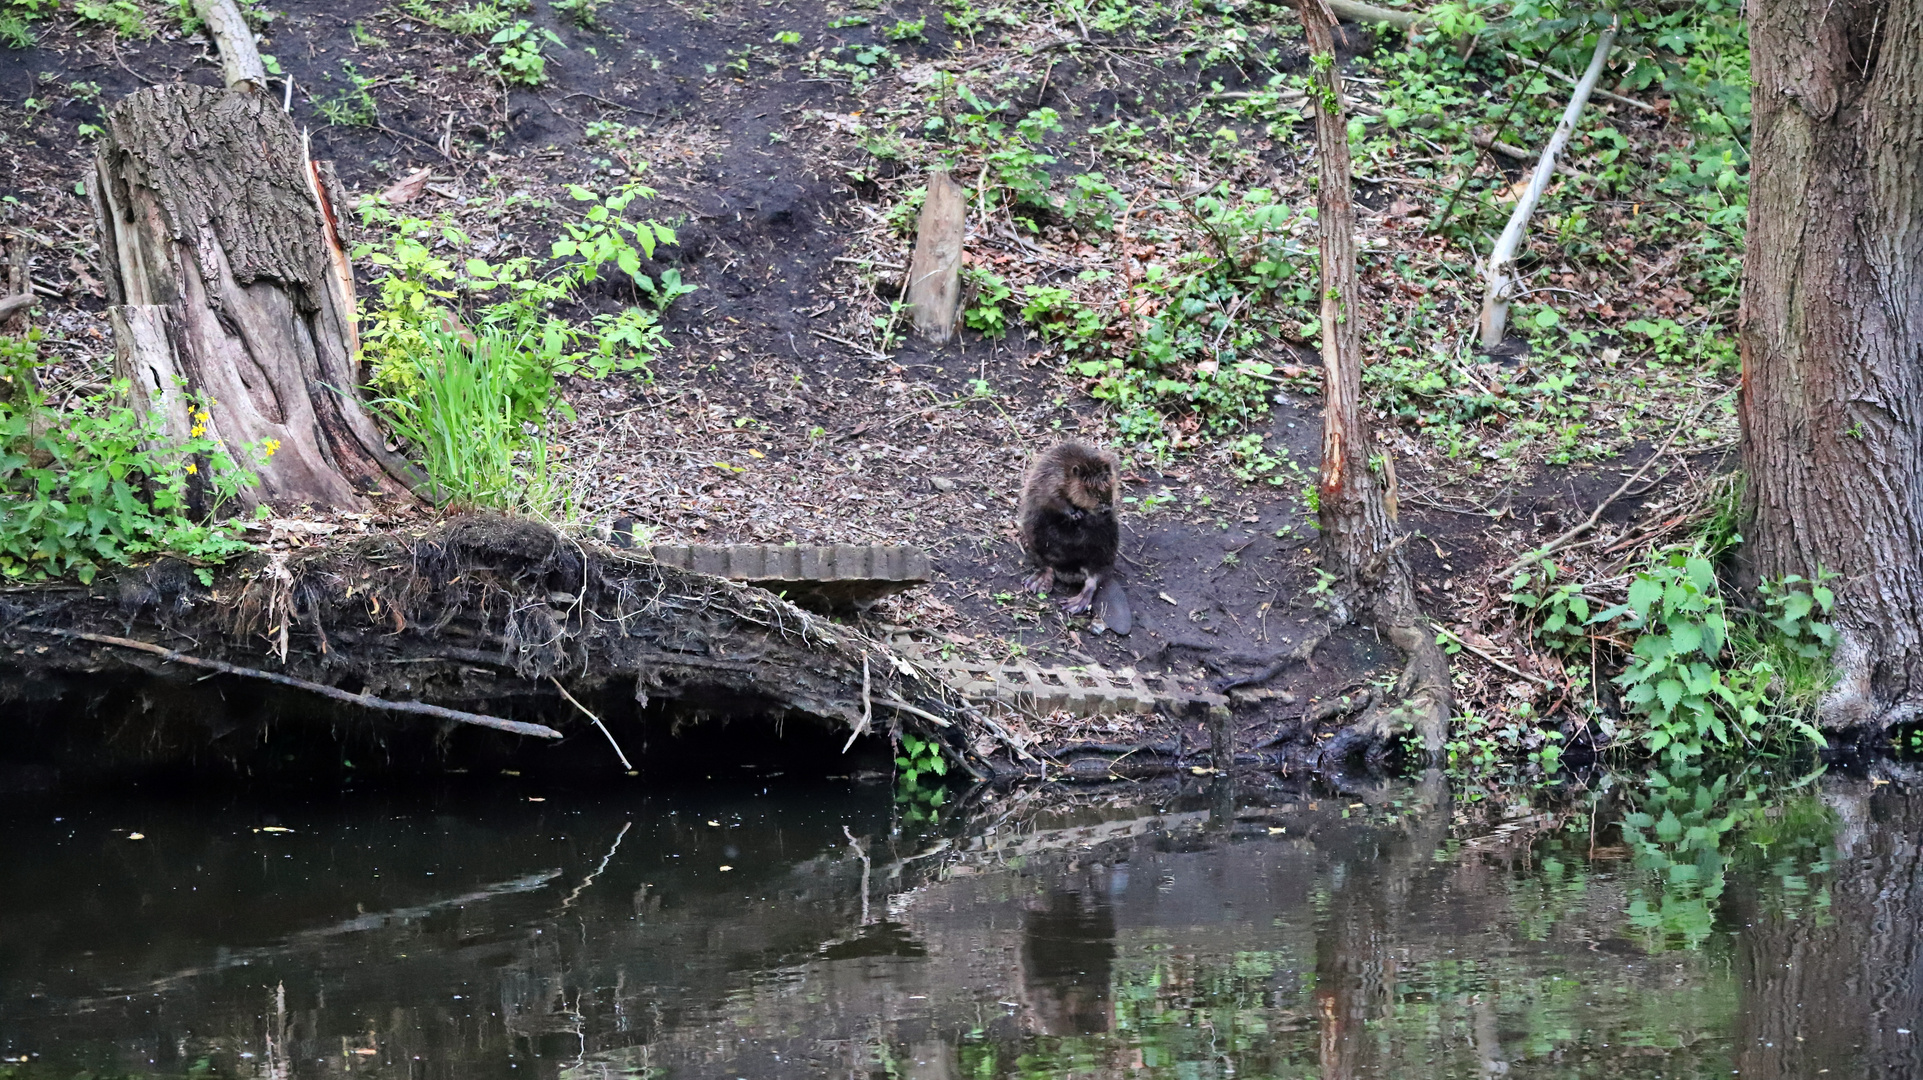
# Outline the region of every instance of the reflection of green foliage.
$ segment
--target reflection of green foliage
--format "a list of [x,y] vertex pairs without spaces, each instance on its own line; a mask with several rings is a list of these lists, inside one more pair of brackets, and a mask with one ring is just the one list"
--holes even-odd
[[1828,908],[1827,889],[1811,885],[1811,877],[1828,872],[1833,816],[1809,794],[1786,796],[1761,785],[1763,777],[1755,771],[1706,779],[1701,769],[1673,764],[1668,772],[1652,772],[1633,812],[1624,816],[1620,827],[1642,881],[1628,911],[1633,924],[1644,931],[1652,952],[1670,947],[1699,948],[1712,932],[1715,909],[1726,888],[1728,872],[1740,852],[1744,866],[1767,869],[1780,886],[1773,899],[1779,905],[1811,904],[1819,910]]
[[938,809],[946,802],[946,792],[938,779],[946,775],[947,765],[941,745],[935,739],[925,739],[903,732],[899,742],[899,751],[895,759],[897,770],[896,800],[905,822],[935,821]]
[[[1123,1074],[1182,1080],[1221,1076],[1306,1077],[1320,1075],[1321,1004],[1315,995],[1330,958],[1351,975],[1394,956],[1394,976],[1379,985],[1385,996],[1368,998],[1366,1024],[1355,1030],[1376,1076],[1483,1076],[1481,1052],[1495,1050],[1516,1075],[1577,1078],[1729,1076],[1727,1033],[1735,1024],[1741,998],[1726,934],[1710,933],[1717,906],[1738,889],[1760,897],[1765,907],[1822,917],[1833,820],[1818,798],[1756,769],[1718,778],[1693,767],[1676,767],[1628,790],[1633,812],[1623,830],[1634,868],[1615,860],[1618,848],[1591,831],[1608,829],[1579,809],[1544,807],[1564,820],[1527,850],[1511,850],[1506,874],[1469,873],[1443,893],[1465,911],[1399,920],[1380,905],[1389,878],[1318,879],[1310,915],[1222,928],[1221,938],[1198,938],[1160,929],[1120,930],[1109,982],[1089,985],[1113,1013],[1109,1033],[1011,1036],[988,1024],[961,1035],[959,1075],[1001,1078]],[[1598,945],[1626,938],[1672,952],[1659,967]],[[1610,781],[1597,809],[1626,796]],[[1365,858],[1345,865],[1345,873],[1370,875]],[[1492,852],[1465,855],[1486,869]]]

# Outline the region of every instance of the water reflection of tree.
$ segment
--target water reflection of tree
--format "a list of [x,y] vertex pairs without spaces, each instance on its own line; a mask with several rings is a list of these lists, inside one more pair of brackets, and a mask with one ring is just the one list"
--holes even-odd
[[1332,846],[1327,876],[1331,886],[1322,905],[1316,936],[1316,1005],[1319,1022],[1319,1058],[1323,1080],[1346,1080],[1373,1070],[1380,1056],[1367,1026],[1392,1013],[1397,995],[1398,943],[1411,881],[1434,866],[1433,854],[1446,835],[1450,818],[1448,792],[1440,773],[1432,770],[1419,785],[1402,795],[1410,803],[1400,830],[1361,834],[1356,846]]
[[[1741,930],[1739,964],[1744,1003],[1737,1029],[1737,1067],[1743,1077],[1764,1080],[1807,1080],[1812,1077],[1923,1078],[1923,848],[1923,792],[1909,776],[1887,786],[1880,775],[1874,779],[1827,779],[1820,800],[1839,822],[1835,840],[1837,859],[1826,912],[1810,904],[1781,903],[1781,891],[1739,891],[1731,910]],[[1783,879],[1782,890],[1796,895],[1798,866],[1778,858],[1767,868]],[[1786,806],[1777,819],[1788,818],[1798,808]]]

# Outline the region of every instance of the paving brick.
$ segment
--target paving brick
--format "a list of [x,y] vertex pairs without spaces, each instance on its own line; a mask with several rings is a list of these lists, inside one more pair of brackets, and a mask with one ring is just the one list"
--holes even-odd
[[936,661],[929,665],[969,697],[996,698],[1042,713],[1065,711],[1078,716],[1121,713],[1180,712],[1196,704],[1206,707],[1225,705],[1227,699],[1218,694],[1186,692],[1167,676],[1154,673],[1143,674],[1130,669],[1110,670],[1096,666],[1080,668],[1039,667],[1031,664],[994,665]]
[[659,544],[650,546],[650,556],[659,563],[754,584],[783,594],[804,606],[840,609],[866,607],[881,597],[926,583],[932,574],[930,559],[921,549],[902,545],[739,545]]

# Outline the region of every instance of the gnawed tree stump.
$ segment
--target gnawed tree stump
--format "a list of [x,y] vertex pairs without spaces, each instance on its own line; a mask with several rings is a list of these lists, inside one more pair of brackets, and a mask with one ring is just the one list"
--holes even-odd
[[[185,438],[194,426],[194,398],[205,401],[204,429],[259,474],[261,486],[243,496],[247,502],[362,510],[372,495],[407,496],[420,479],[403,459],[385,449],[380,431],[355,397],[358,375],[353,282],[338,232],[340,202],[331,168],[308,160],[302,137],[273,101],[245,90],[173,84],[137,92],[110,109],[97,156],[93,189],[116,337],[116,373],[132,382],[136,407],[160,411],[169,438]],[[272,458],[243,452],[270,440],[279,444]]]

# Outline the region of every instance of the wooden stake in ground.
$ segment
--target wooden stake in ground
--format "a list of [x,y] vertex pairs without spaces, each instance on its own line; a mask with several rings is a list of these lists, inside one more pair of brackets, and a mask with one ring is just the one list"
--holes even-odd
[[1518,284],[1514,267],[1531,216],[1557,166],[1557,159],[1572,136],[1581,114],[1604,68],[1616,34],[1616,26],[1612,26],[1600,34],[1589,67],[1575,88],[1563,116],[1542,153],[1528,186],[1519,200],[1505,229],[1492,250],[1485,270],[1486,292],[1480,318],[1480,337],[1483,348],[1490,349],[1500,344],[1505,333],[1510,301]]
[[338,232],[341,204],[330,167],[308,161],[304,141],[275,101],[253,90],[260,62],[251,37],[229,0],[205,0],[204,16],[219,45],[233,86],[222,90],[181,83],[142,90],[108,110],[92,184],[116,340],[116,372],[133,383],[136,407],[159,410],[168,437],[182,440],[196,428],[225,445],[259,474],[262,484],[244,498],[284,506],[363,510],[370,495],[407,497],[419,480],[408,463],[384,449],[383,437],[355,396],[358,374],[353,282]]
[[1374,444],[1361,407],[1359,297],[1347,114],[1334,49],[1335,18],[1321,0],[1301,0],[1300,12],[1311,54],[1312,92],[1317,96],[1318,220],[1324,384],[1324,443],[1318,490],[1321,565],[1336,580],[1331,593],[1338,622],[1363,605],[1371,606],[1379,628],[1408,659],[1393,702],[1367,710],[1341,735],[1325,744],[1324,759],[1334,761],[1363,746],[1378,755],[1397,731],[1414,729],[1432,760],[1441,754],[1450,705],[1448,665],[1414,600],[1409,570],[1394,516],[1394,472],[1387,455]]
[[945,171],[930,172],[926,198],[918,220],[917,241],[910,267],[907,294],[915,328],[923,338],[935,343],[947,342],[955,332],[958,322],[960,291],[959,273],[966,218],[966,196]]

